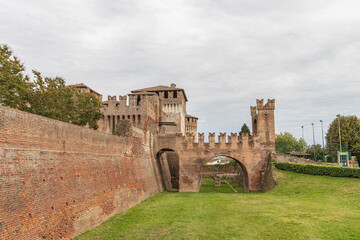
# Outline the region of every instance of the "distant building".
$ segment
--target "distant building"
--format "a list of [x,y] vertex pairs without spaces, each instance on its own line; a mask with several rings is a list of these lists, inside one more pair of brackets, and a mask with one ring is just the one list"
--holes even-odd
[[102,100],[102,95],[97,92],[89,87],[83,83],[80,83],[71,85],[68,86],[72,86],[81,91],[87,92],[95,94],[98,98],[98,99]]
[[206,165],[224,165],[230,163],[231,159],[227,157],[223,156],[219,156],[221,157],[216,157],[212,159],[208,162],[207,161]]

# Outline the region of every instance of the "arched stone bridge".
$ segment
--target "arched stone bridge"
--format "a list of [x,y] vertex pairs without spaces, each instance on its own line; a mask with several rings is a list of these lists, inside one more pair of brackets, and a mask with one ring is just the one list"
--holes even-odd
[[262,100],[257,100],[257,105],[254,107],[250,107],[252,120],[252,129],[253,134],[251,137],[246,134],[239,136],[235,133],[231,133],[228,137],[225,132],[219,134],[217,144],[215,141],[215,133],[209,133],[209,143],[204,143],[204,133],[198,133],[198,141],[195,143],[195,136],[188,135],[184,137],[180,135],[157,135],[155,141],[154,152],[158,158],[164,151],[175,151],[179,157],[179,192],[198,192],[200,187],[201,181],[200,169],[202,165],[212,158],[218,156],[226,156],[235,160],[241,165],[245,176],[244,183],[244,188],[246,192],[253,192],[263,190],[267,190],[272,187],[271,163],[269,161],[271,153],[275,152],[275,133],[274,118],[275,100],[270,100],[264,105]]

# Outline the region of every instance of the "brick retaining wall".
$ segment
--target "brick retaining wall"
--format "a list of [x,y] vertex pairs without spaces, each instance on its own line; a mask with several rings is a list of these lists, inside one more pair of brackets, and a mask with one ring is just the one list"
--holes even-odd
[[162,190],[161,180],[151,147],[149,134],[145,134],[138,129],[133,128],[133,137],[123,138],[35,115],[4,107],[0,107],[0,239],[69,239],[100,224],[105,220],[117,213],[124,211]]

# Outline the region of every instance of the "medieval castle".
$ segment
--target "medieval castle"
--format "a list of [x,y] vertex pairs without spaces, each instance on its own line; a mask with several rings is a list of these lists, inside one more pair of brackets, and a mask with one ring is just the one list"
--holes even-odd
[[[256,106],[250,108],[252,123],[252,135],[232,133],[220,133],[216,142],[214,133],[209,133],[209,141],[205,142],[203,133],[199,133],[196,140],[198,118],[187,114],[186,109],[187,97],[184,90],[171,83],[171,86],[159,86],[134,90],[126,96],[110,97],[103,104],[103,116],[98,123],[99,127],[98,131],[1,106],[0,108],[0,240],[15,239],[70,239],[98,225],[115,214],[124,211],[159,192],[168,189],[177,189],[181,192],[198,192],[201,184],[203,165],[212,158],[222,156],[235,160],[240,166],[233,171],[242,172],[240,181],[243,185],[245,192],[266,191],[273,186],[270,156],[275,152],[275,131],[274,118],[275,100],[270,100],[266,103],[262,100],[256,100]],[[131,121],[131,136],[118,136],[111,134],[117,123],[125,118]],[[96,94],[102,100],[101,95],[84,84],[75,84],[76,88]]]
[[[196,135],[197,131],[197,124],[198,118],[190,115],[186,113],[186,104],[188,100],[184,89],[176,87],[176,83],[169,86],[158,86],[134,90],[132,90],[130,94],[123,96],[119,96],[119,100],[117,100],[116,96],[108,96],[108,100],[102,102],[103,106],[103,116],[98,125],[100,131],[111,133],[113,129],[120,120],[126,119],[130,120],[133,126],[142,129],[146,129],[154,125],[158,126],[157,131],[158,133],[167,134],[181,133],[183,136],[187,133]],[[71,85],[82,91],[90,92],[96,94],[101,99],[102,95],[93,90],[84,84],[80,83],[80,84]]]

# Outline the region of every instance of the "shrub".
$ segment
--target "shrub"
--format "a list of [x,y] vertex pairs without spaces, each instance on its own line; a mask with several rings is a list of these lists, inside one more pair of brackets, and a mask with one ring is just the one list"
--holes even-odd
[[116,125],[115,129],[113,129],[113,134],[120,136],[124,136],[126,137],[131,136],[131,124],[130,120],[126,119],[122,120],[120,120]]
[[316,165],[310,164],[286,163],[288,162],[275,162],[274,164],[277,169],[298,172],[296,173],[301,173],[313,175],[320,175],[336,177],[343,177],[360,178],[360,168],[352,168],[337,166]]

